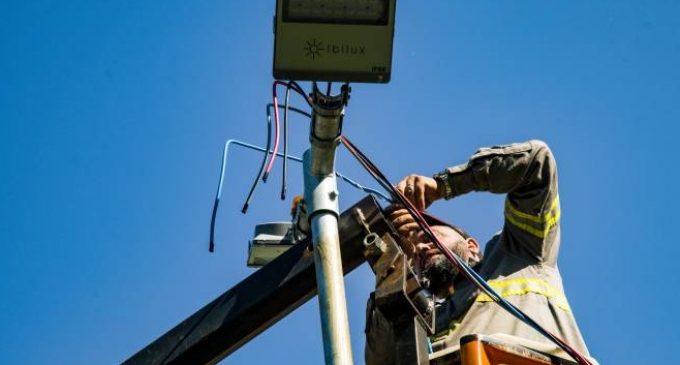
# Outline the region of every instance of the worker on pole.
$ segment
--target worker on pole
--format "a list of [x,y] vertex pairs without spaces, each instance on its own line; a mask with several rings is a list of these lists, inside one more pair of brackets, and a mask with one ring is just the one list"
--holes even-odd
[[[506,194],[504,228],[487,242],[483,256],[477,240],[458,227],[430,217],[430,223],[437,237],[464,261],[475,269],[499,294],[582,354],[588,356],[588,351],[565,295],[557,263],[560,244],[560,209],[556,162],[548,146],[543,142],[535,141],[480,149],[466,163],[446,169],[432,177],[409,175],[399,182],[397,187],[418,209],[423,210],[439,199],[450,199],[474,191],[484,191]],[[522,344],[534,345],[541,351],[568,358],[566,354],[529,326],[517,320],[457,273],[456,269],[429,241],[408,212],[399,206],[391,206],[390,218],[402,236],[405,251],[411,258],[412,266],[429,284],[430,290],[436,295],[436,334],[429,338],[432,351],[430,358],[457,350],[461,336],[473,334],[493,335],[501,334]],[[367,311],[365,360],[367,364],[394,364],[393,335],[389,323],[369,298]]]

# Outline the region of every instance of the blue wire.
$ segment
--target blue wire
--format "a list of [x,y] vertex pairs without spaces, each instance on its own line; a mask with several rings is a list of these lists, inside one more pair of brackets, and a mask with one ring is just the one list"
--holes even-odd
[[[209,251],[214,252],[214,236],[217,210],[219,205],[227,162],[229,148],[232,143],[244,147],[254,150],[271,154],[274,151],[267,151],[267,149],[251,144],[234,139],[230,139],[226,141],[223,152],[221,170],[211,218],[210,231]],[[387,202],[393,202],[386,195],[377,190],[362,186],[362,185],[350,178],[336,171],[336,176],[340,178],[352,186]],[[290,155],[286,155],[277,152],[277,156],[301,163],[302,159],[298,157]]]
[[[219,182],[216,197],[216,201],[219,201],[221,197],[221,193],[226,166],[229,147],[231,143],[258,151],[272,153],[272,151],[268,151],[261,147],[234,139],[230,139],[225,144],[223,155]],[[338,171],[335,175],[354,187],[367,193],[372,194],[387,202],[392,202],[392,200],[383,193],[377,190],[370,188],[364,186],[352,179],[344,175]],[[302,158],[291,155],[287,155],[286,158],[296,162],[302,162]],[[283,157],[285,156],[281,153],[276,152],[278,157]]]

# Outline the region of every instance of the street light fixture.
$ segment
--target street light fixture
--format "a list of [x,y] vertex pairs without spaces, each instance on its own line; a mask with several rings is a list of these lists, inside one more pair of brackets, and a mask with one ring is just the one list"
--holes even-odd
[[274,60],[273,74],[275,79],[294,80],[386,83],[390,81],[396,0],[277,0],[274,31],[275,35]]

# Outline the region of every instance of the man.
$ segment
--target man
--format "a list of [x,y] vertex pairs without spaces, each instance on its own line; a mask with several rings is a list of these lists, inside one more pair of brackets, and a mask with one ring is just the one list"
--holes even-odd
[[[418,209],[423,210],[435,201],[442,199],[450,199],[472,191],[486,191],[506,194],[504,228],[487,243],[483,257],[477,241],[460,228],[440,222],[430,222],[439,239],[479,273],[499,294],[582,354],[589,354],[564,294],[557,264],[557,258],[560,245],[560,211],[556,164],[552,154],[546,144],[540,141],[530,141],[523,143],[480,149],[464,164],[449,168],[431,178],[414,174],[405,178],[396,186]],[[540,343],[545,351],[559,354],[543,336],[508,313],[464,279],[423,234],[411,216],[403,209],[392,207],[390,218],[400,233],[413,244],[404,251],[411,255],[414,268],[430,281],[430,288],[438,297],[436,332],[430,339],[434,358],[439,354],[458,348],[460,337],[471,334],[505,334]],[[391,327],[369,299],[366,330],[367,338],[365,357],[367,364],[389,364],[394,362]]]

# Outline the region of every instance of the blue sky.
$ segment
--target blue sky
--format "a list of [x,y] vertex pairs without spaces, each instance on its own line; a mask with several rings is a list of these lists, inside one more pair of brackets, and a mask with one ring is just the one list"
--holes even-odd
[[[267,184],[260,187],[246,216],[239,210],[262,156],[238,148],[231,152],[217,231],[217,252],[207,253],[209,222],[223,143],[230,137],[261,145],[265,140],[265,104],[270,102],[274,1],[221,2],[151,1],[5,1],[0,4],[0,275],[0,364],[118,364],[253,271],[245,266],[248,240],[256,223],[286,219],[290,203],[279,200],[280,163]],[[569,300],[591,351],[603,364],[661,363],[667,358],[666,350],[680,342],[675,314],[677,244],[674,208],[678,203],[676,147],[680,118],[680,5],[674,1],[496,1],[468,2],[400,0],[397,7],[392,83],[385,85],[354,84],[343,131],[395,181],[409,173],[430,174],[463,161],[478,147],[537,138],[550,143],[559,164],[563,239],[559,263]],[[316,364],[324,361],[316,300],[311,301],[226,359],[223,364],[299,363]],[[461,225],[483,241],[502,227],[502,196],[480,193],[436,204],[431,211]],[[370,270],[364,265],[346,278],[354,361],[362,364],[365,299],[374,284]],[[308,125],[303,119],[291,119],[290,150],[299,156],[308,144]],[[338,170],[368,185],[375,186],[345,151],[339,152]],[[348,207],[363,195],[341,182],[341,206]],[[300,167],[293,164],[289,175],[291,195],[302,192]],[[656,341],[662,351],[650,353],[649,341]]]

